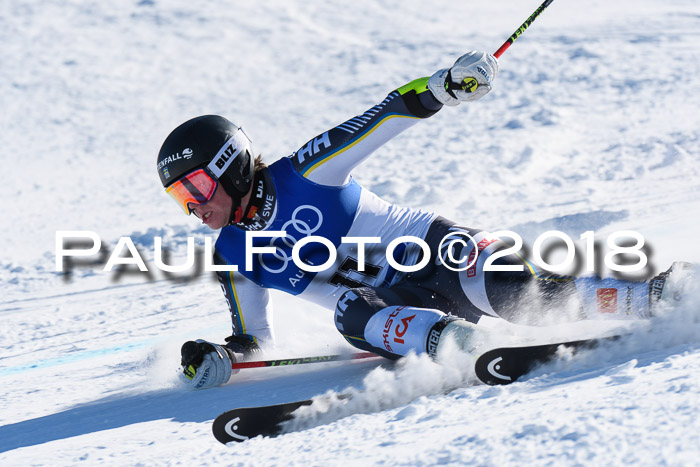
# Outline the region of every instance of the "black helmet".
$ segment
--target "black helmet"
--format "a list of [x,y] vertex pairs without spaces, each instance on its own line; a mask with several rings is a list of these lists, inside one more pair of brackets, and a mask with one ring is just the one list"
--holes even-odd
[[224,190],[234,200],[233,211],[240,206],[241,198],[247,194],[253,182],[254,170],[254,159],[250,140],[241,128],[223,117],[214,115],[207,115],[194,118],[182,124],[172,131],[163,144],[158,154],[157,169],[164,189],[197,169],[203,169],[223,186]]

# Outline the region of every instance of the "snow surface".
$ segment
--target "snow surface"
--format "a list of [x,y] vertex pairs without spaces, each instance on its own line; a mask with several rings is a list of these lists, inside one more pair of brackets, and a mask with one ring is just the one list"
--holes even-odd
[[[161,274],[104,273],[99,264],[79,266],[68,279],[55,271],[55,233],[59,230],[91,230],[100,234],[107,255],[121,236],[131,236],[151,267],[155,235],[183,259],[186,235],[197,236],[199,246],[211,233],[180,213],[160,187],[155,169],[156,154],[166,134],[183,120],[205,113],[219,113],[243,124],[268,162],[285,156],[322,131],[371,107],[399,85],[447,66],[468,49],[495,50],[538,5],[512,0],[476,4],[410,0],[309,2],[274,0],[264,2],[7,0],[0,2],[0,148],[4,172],[0,301],[0,465],[192,464],[233,465],[700,465],[700,293],[649,322],[625,323],[632,335],[615,345],[549,364],[509,387],[478,386],[464,356],[437,363],[414,355],[394,367],[379,360],[294,368],[242,371],[225,387],[195,392],[179,387],[176,377],[181,342],[195,337],[221,341],[231,328],[218,285],[209,275],[182,282]],[[588,0],[573,2],[557,0],[504,55],[493,92],[478,103],[445,110],[392,141],[355,172],[356,179],[389,201],[436,211],[465,225],[493,230],[510,227],[530,241],[552,227],[577,236],[592,229],[601,242],[616,230],[637,230],[645,236],[651,260],[647,275],[663,270],[674,260],[700,262],[700,129],[697,116],[700,100],[700,4],[695,0]],[[233,446],[221,446],[210,434],[211,419],[229,408],[294,400],[328,392],[354,392],[350,402],[327,398],[305,411],[280,438],[258,438]],[[270,356],[297,356],[352,351],[334,329],[331,312],[275,293],[278,348]],[[612,329],[622,323],[593,323],[535,330],[488,322],[499,334],[588,335]]]

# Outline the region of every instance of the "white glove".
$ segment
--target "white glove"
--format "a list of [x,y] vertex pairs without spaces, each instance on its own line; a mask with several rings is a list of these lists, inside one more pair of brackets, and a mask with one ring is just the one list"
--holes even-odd
[[[202,340],[198,340],[195,342],[189,341],[183,345],[182,353],[183,357],[182,366],[181,381],[194,389],[206,388],[225,384],[229,379],[232,373],[232,368],[231,353],[223,346]],[[186,351],[186,346],[190,347]],[[198,362],[201,357],[201,363]]]
[[428,87],[438,101],[447,106],[456,106],[462,101],[473,101],[480,98],[491,90],[491,83],[498,72],[498,61],[493,55],[483,52],[471,51],[458,59],[450,69],[442,69],[431,76],[428,81]]

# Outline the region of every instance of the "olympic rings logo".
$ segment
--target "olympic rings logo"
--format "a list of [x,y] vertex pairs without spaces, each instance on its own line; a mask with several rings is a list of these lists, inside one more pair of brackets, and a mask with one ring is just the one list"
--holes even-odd
[[[272,267],[264,262],[263,255],[258,256],[259,264],[267,271],[271,273],[279,273],[285,270],[292,259],[289,252],[298,241],[315,233],[320,229],[323,223],[323,214],[317,207],[310,205],[303,205],[296,208],[293,212],[290,220],[284,223],[281,230],[287,233],[285,237],[280,237],[272,238],[267,246],[275,248],[274,253],[271,253],[275,259],[281,262],[281,265],[277,268]],[[284,246],[275,243],[280,240]],[[290,228],[294,229],[290,232]],[[301,213],[305,214],[300,216]]]

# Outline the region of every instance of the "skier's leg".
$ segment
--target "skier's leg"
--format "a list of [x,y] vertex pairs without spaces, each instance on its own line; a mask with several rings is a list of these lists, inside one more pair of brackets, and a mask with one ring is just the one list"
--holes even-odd
[[646,319],[652,316],[660,300],[672,303],[679,300],[691,274],[691,263],[676,262],[666,271],[647,281],[631,281],[613,278],[601,278],[597,276],[572,277],[541,274],[533,264],[519,258],[509,258],[510,264],[526,264],[526,273],[487,272],[484,279],[487,294],[491,303],[499,316],[514,322],[537,324],[565,320]]
[[523,271],[484,271],[485,264],[493,254],[503,249],[506,245],[486,232],[475,229],[459,226],[444,218],[438,218],[432,224],[425,238],[432,256],[426,267],[416,272],[407,274],[399,286],[406,287],[417,287],[435,292],[446,299],[447,307],[438,309],[474,322],[484,315],[502,318],[512,322],[534,324],[545,321],[550,322],[573,321],[583,319],[580,300],[577,296],[575,285],[570,277],[533,275],[520,256],[513,254],[500,257],[494,261],[494,265],[516,265]]
[[440,333],[448,323],[455,320],[464,321],[456,317],[445,314],[438,308],[446,308],[445,299],[429,291],[416,288],[381,288],[364,287],[350,290],[343,294],[337,303],[335,317],[336,326],[347,341],[357,348],[375,353],[393,359],[405,355],[412,350],[418,353],[426,352],[433,353]]
[[445,298],[427,290],[413,287],[381,288],[364,287],[347,291],[337,303],[335,319],[336,325],[347,341],[357,348],[368,351],[393,359],[406,355],[411,351],[418,353],[427,353],[434,357],[440,355],[448,341],[453,340],[458,348],[468,351],[479,347],[488,337],[488,332],[479,330],[475,324],[466,319],[439,311],[440,308],[455,308]]
[[[580,277],[562,276],[543,272],[528,260],[516,255],[509,255],[494,261],[493,265],[523,265],[523,271],[479,271],[476,276],[482,276],[483,284],[483,293],[490,308],[488,312],[512,322],[522,324],[542,325],[582,320],[611,319],[640,319],[650,317],[650,292],[649,283],[593,276]],[[490,253],[484,251],[483,260],[487,259]]]
[[[425,238],[433,256],[427,266],[420,271],[408,274],[400,285],[408,284],[435,292],[445,297],[451,308],[438,308],[443,311],[462,317],[485,315],[502,318],[512,322],[522,324],[541,325],[590,319],[636,319],[648,317],[650,313],[650,289],[660,282],[658,277],[650,283],[588,277],[577,278],[544,273],[529,261],[517,254],[502,256],[491,263],[495,266],[509,265],[519,267],[521,271],[484,271],[485,266],[494,254],[504,248],[505,244],[484,231],[458,226],[444,218],[438,218],[431,226]],[[475,258],[475,263],[464,270],[465,264],[451,262],[450,258],[457,260]],[[444,242],[450,238],[466,238],[465,233],[470,237],[469,242]]]
[[[486,312],[513,322],[527,324],[545,324],[562,321],[620,319],[646,319],[652,316],[660,300],[672,304],[680,300],[693,274],[691,263],[676,262],[666,271],[647,281],[634,281],[594,276],[573,277],[542,273],[530,262],[515,254],[495,260],[493,264],[524,265],[524,272],[479,272],[483,277],[483,294],[489,307]],[[479,294],[478,289],[465,287],[465,291],[471,299]],[[491,252],[483,252],[484,261]]]

